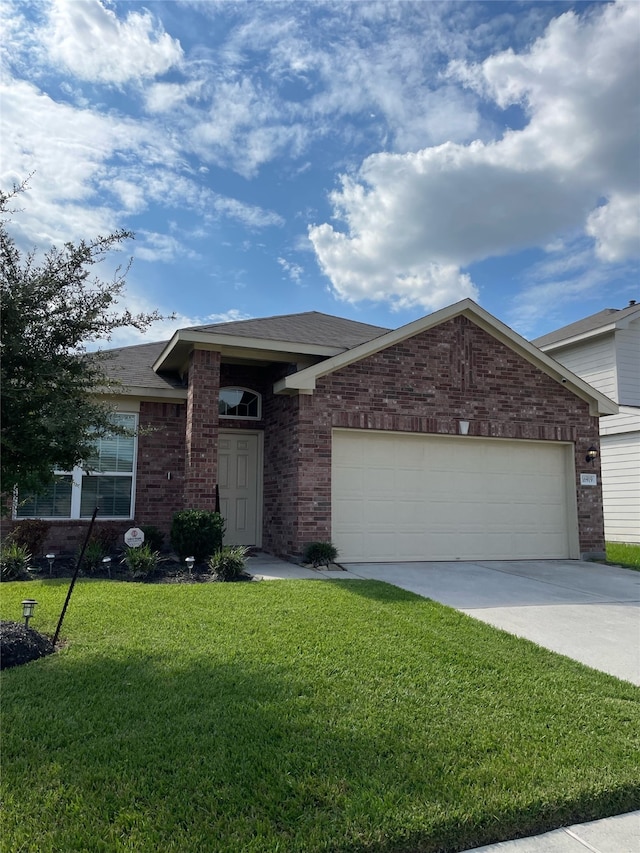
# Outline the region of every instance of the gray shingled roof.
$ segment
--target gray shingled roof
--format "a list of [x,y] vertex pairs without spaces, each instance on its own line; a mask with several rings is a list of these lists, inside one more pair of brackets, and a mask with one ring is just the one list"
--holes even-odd
[[383,334],[389,329],[325,314],[320,312],[311,311],[297,314],[291,314],[208,325],[189,327],[190,330],[210,332],[219,335],[230,335],[296,343],[317,344],[323,346],[343,347],[349,349]]
[[564,340],[590,332],[609,325],[628,316],[640,310],[640,305],[634,304],[622,309],[605,309],[597,313],[530,341],[535,345],[541,347],[560,342]]
[[[312,311],[299,314],[293,314],[208,325],[190,327],[184,331],[204,331],[220,336],[224,335],[325,346],[343,347],[348,349],[386,333],[388,329]],[[153,371],[152,366],[168,342],[162,341],[107,350],[103,368],[107,375],[127,386],[136,386],[152,389],[164,390],[182,387],[177,377],[159,375]]]
[[101,367],[108,376],[126,386],[138,386],[150,389],[166,390],[181,387],[178,378],[161,376],[153,371],[152,366],[166,345],[166,341],[157,342],[105,350]]

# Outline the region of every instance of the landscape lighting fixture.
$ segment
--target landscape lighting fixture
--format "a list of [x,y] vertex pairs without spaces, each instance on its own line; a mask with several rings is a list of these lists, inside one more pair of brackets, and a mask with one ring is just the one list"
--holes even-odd
[[187,565],[189,573],[190,576],[191,574],[193,565],[196,559],[192,556],[190,556],[185,558],[185,561]]
[[28,627],[29,619],[32,617],[37,601],[33,599],[27,599],[22,601],[23,615],[24,620],[25,618],[25,627]]
[[593,465],[594,461],[598,457],[598,452],[597,448],[593,445],[591,445],[588,450],[586,455],[585,460]]
[[49,573],[50,577],[52,575],[52,571],[53,565],[56,555],[53,553],[49,553],[45,555],[47,560],[48,560],[49,564]]
[[103,567],[104,567],[108,570],[108,574],[110,580],[111,578],[111,557],[107,556],[105,556],[102,560]]

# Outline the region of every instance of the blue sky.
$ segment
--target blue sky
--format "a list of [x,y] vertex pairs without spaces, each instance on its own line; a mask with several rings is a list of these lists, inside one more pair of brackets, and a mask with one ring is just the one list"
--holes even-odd
[[[146,340],[161,340],[179,326],[316,310],[393,328],[468,296],[525,336],[534,337],[606,307],[622,307],[639,297],[640,212],[640,7],[639,3],[379,2],[111,2],[96,0],[4,0],[0,10],[3,35],[0,185],[4,190],[32,175],[11,230],[21,246],[45,247],[126,227],[137,234],[127,249],[134,259],[127,286],[127,307],[177,315],[147,332]],[[112,345],[140,342],[138,334],[122,332]]]

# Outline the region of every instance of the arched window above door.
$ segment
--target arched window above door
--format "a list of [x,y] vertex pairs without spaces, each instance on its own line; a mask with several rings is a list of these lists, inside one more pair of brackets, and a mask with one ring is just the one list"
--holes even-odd
[[239,387],[226,387],[220,389],[219,400],[219,413],[220,417],[229,418],[260,419],[261,415],[261,395],[251,390]]

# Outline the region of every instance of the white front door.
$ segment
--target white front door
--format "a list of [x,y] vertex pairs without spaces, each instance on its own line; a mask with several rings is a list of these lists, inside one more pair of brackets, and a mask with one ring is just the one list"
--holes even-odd
[[225,519],[226,529],[224,540],[225,544],[236,545],[257,546],[261,545],[261,514],[260,510],[261,490],[261,447],[259,434],[236,430],[219,433],[218,474],[221,513]]

